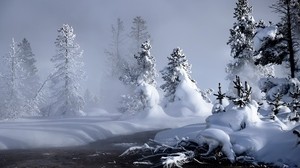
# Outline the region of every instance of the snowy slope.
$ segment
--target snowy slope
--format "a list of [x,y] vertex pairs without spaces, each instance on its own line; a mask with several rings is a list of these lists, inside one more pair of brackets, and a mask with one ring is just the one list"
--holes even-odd
[[156,135],[155,140],[170,145],[176,143],[178,139],[187,138],[194,140],[200,144],[207,143],[212,149],[220,145],[224,153],[231,161],[234,160],[234,155],[246,154],[253,157],[258,161],[273,163],[280,166],[287,165],[293,167],[300,166],[300,145],[296,146],[300,139],[292,133],[294,129],[300,129],[300,126],[295,127],[287,126],[275,117],[275,120],[268,119],[260,120],[255,103],[251,103],[245,108],[234,108],[228,107],[227,111],[215,114],[207,118],[206,124],[199,124],[187,126],[180,128],[163,131]]
[[[57,118],[45,119],[39,118],[23,119],[19,119],[11,121],[0,121],[0,149],[22,149],[48,147],[59,147],[83,145],[100,139],[104,139],[112,136],[129,134],[149,130],[155,130],[167,128],[173,128],[183,126],[188,124],[197,123],[198,121],[203,119],[199,117],[189,117],[182,119],[164,116],[160,119],[153,120],[152,117],[143,119],[136,118],[128,120],[119,120],[119,115],[117,114],[112,115],[100,109],[98,111],[94,109],[93,116],[80,117],[76,118]],[[97,117],[96,114],[100,114]]]

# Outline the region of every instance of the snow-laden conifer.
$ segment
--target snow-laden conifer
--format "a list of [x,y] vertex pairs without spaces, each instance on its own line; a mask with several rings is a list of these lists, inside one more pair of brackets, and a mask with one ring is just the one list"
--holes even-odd
[[131,69],[127,75],[123,76],[124,81],[128,81],[128,82],[133,88],[134,92],[133,94],[125,95],[123,97],[121,103],[122,104],[120,110],[123,112],[129,112],[133,114],[137,112],[143,111],[146,107],[151,107],[158,103],[156,99],[147,93],[145,92],[156,90],[156,79],[155,79],[157,75],[155,67],[155,58],[150,54],[151,45],[149,41],[145,41],[145,42],[141,44],[141,51],[133,57],[136,59],[136,65]]
[[56,55],[53,56],[51,60],[55,64],[55,69],[52,78],[51,77],[52,84],[51,88],[52,92],[52,99],[53,101],[50,108],[50,115],[67,116],[72,116],[85,115],[82,111],[84,104],[84,100],[82,94],[81,96],[80,82],[83,78],[83,73],[82,66],[83,68],[82,52],[79,45],[75,41],[75,35],[72,27],[65,23],[58,31],[58,35],[55,42],[56,50]]
[[136,16],[133,20],[131,29],[130,36],[132,38],[133,42],[133,51],[134,53],[138,52],[140,48],[140,44],[144,42],[145,41],[150,39],[150,35],[147,29],[146,21],[140,16]]
[[[240,0],[236,3],[236,7],[234,10],[234,17],[236,20],[233,25],[233,28],[230,29],[230,35],[229,40],[227,44],[231,47],[231,55],[234,59],[226,66],[227,78],[228,80],[233,81],[236,75],[240,76],[242,80],[248,81],[251,86],[253,86],[253,98],[256,100],[260,100],[262,96],[260,91],[258,87],[257,87],[259,79],[273,74],[272,67],[270,71],[269,68],[271,67],[255,66],[254,62],[254,51],[253,44],[254,46],[253,38],[256,32],[256,23],[252,15],[252,7],[249,5],[248,0]],[[233,90],[233,86],[231,82],[229,85],[229,94],[232,94]]]
[[300,48],[299,41],[300,37],[299,32],[299,20],[300,6],[298,1],[292,0],[279,0],[271,6],[275,12],[279,14],[281,18],[280,22],[274,26],[274,35],[264,39],[263,43],[259,50],[261,55],[261,57],[257,60],[257,64],[265,65],[270,64],[280,64],[287,63],[290,71],[290,78],[298,77],[297,73],[299,70],[299,52]]
[[191,71],[191,65],[189,64],[187,59],[182,50],[183,49],[177,48],[176,47],[168,58],[169,62],[167,67],[166,67],[161,71],[162,77],[165,82],[164,84],[160,86],[162,88],[165,93],[165,97],[167,98],[169,102],[174,102],[175,98],[175,93],[178,86],[180,82],[179,75],[180,77],[180,71],[181,69],[185,71],[188,76],[188,77],[193,83],[195,82],[191,77],[190,75]]
[[124,53],[122,51],[124,43],[124,24],[123,22],[119,17],[116,24],[111,26],[112,38],[112,40],[109,48],[105,50],[105,54],[107,55],[107,62],[109,66],[108,69],[108,73],[107,75],[111,77],[115,77],[119,78],[122,74],[124,70],[124,66],[126,63],[123,56],[124,56]]
[[1,105],[2,109],[1,108],[2,115],[1,113],[1,118],[17,118],[23,115],[23,107],[26,99],[25,98],[23,94],[24,85],[22,81],[26,78],[24,70],[22,67],[23,62],[19,54],[20,53],[17,44],[13,38],[11,43],[9,53],[4,56],[5,65],[1,74],[2,81],[4,81],[4,82],[1,89],[2,91],[2,96],[3,96]]
[[33,99],[38,90],[40,83],[39,78],[37,73],[38,71],[36,66],[36,62],[35,55],[33,54],[31,46],[29,42],[25,37],[18,45],[19,52],[19,56],[22,61],[21,65],[24,71],[25,75],[23,83],[25,88],[23,89],[23,93],[27,100],[28,99]]
[[252,39],[254,35],[255,31],[255,21],[252,15],[252,7],[249,5],[248,0],[238,0],[236,8],[235,7],[234,18],[237,20],[234,24],[232,29],[230,29],[230,35],[229,40],[227,44],[231,47],[231,55],[234,59],[233,62],[229,63],[227,66],[228,79],[233,80],[237,74],[241,71],[245,64],[252,64],[253,62],[253,43]]

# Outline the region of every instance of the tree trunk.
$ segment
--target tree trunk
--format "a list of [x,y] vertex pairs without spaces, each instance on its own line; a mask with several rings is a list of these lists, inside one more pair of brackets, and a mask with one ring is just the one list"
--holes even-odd
[[290,69],[291,73],[291,78],[295,78],[296,65],[295,64],[295,54],[293,46],[292,29],[290,6],[290,0],[286,0],[287,8],[287,26],[288,30],[287,35],[288,46],[289,56]]

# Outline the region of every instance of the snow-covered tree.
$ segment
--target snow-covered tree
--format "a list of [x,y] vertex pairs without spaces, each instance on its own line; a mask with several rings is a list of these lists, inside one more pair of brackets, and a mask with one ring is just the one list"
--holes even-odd
[[136,55],[133,57],[136,59],[137,63],[136,67],[130,72],[132,72],[136,73],[133,75],[128,77],[129,80],[134,89],[134,94],[128,95],[124,95],[121,103],[122,103],[120,110],[124,112],[130,112],[135,113],[144,110],[147,106],[148,108],[150,102],[152,101],[148,94],[144,92],[150,87],[155,90],[156,85],[156,81],[155,79],[157,75],[155,67],[155,60],[153,56],[152,56],[150,52],[151,46],[149,41],[145,41],[141,46],[141,51]]
[[212,109],[212,113],[215,114],[213,113],[225,112],[225,108],[223,104],[223,100],[226,98],[226,94],[224,93],[222,93],[221,87],[221,83],[219,83],[218,90],[219,91],[215,94],[212,95],[216,96],[216,100],[219,101],[215,103]]
[[22,63],[23,63],[21,58],[19,55],[20,51],[18,47],[16,42],[12,38],[12,43],[10,46],[10,50],[8,54],[6,54],[4,58],[5,64],[1,75],[2,81],[6,81],[5,82],[2,86],[1,90],[2,94],[1,111],[1,118],[17,118],[23,115],[23,107],[25,102],[25,98],[23,94],[24,84],[23,86],[23,81],[25,77],[25,73],[23,68],[22,67]]
[[58,35],[55,42],[56,50],[57,54],[53,56],[51,60],[55,64],[55,69],[53,75],[51,79],[52,83],[51,87],[53,103],[50,106],[50,115],[65,116],[72,116],[85,115],[82,111],[84,104],[84,100],[82,94],[81,96],[80,82],[83,78],[83,73],[82,66],[83,68],[82,52],[79,45],[75,41],[75,35],[72,27],[65,23],[58,31]]
[[235,95],[237,95],[233,97],[231,96],[227,96],[235,105],[240,107],[244,107],[249,103],[251,102],[252,86],[251,88],[246,80],[244,87],[241,81],[239,76],[236,76],[236,80],[234,82],[233,80],[234,86],[235,90],[236,88],[236,92]]
[[229,40],[227,44],[230,45],[231,49],[231,55],[234,59],[233,62],[229,63],[227,66],[228,79],[233,80],[238,73],[242,70],[246,63],[247,64],[252,64],[253,62],[253,43],[252,39],[254,35],[255,31],[255,23],[254,19],[252,15],[252,7],[249,5],[248,0],[238,0],[237,4],[236,2],[237,7],[235,8],[234,17],[237,20],[234,24],[232,29],[230,29],[230,36]]
[[161,71],[162,77],[165,82],[164,84],[160,86],[163,91],[165,92],[165,96],[168,100],[170,102],[174,102],[175,98],[175,93],[178,86],[180,82],[179,75],[180,77],[180,70],[184,70],[188,76],[188,77],[194,84],[195,82],[191,77],[190,75],[191,71],[191,65],[189,64],[187,59],[182,50],[183,49],[177,48],[176,47],[168,58],[169,62],[168,61],[168,66],[166,67]]
[[156,84],[156,83],[155,79],[157,75],[155,67],[155,58],[150,53],[151,46],[149,41],[145,41],[141,46],[141,50],[138,55],[135,55],[134,57],[137,61],[139,75],[137,79],[137,84],[146,83],[155,86]]
[[40,84],[39,82],[39,78],[37,73],[38,71],[36,65],[35,66],[36,62],[35,56],[32,51],[31,46],[29,42],[25,37],[18,45],[19,50],[19,54],[21,61],[22,59],[22,63],[21,65],[23,69],[26,76],[26,77],[23,82],[25,83],[23,83],[26,88],[26,89],[23,90],[24,94],[25,97],[29,99],[32,99],[36,93],[38,88]]
[[290,94],[293,99],[291,103],[288,104],[290,105],[292,112],[291,110],[291,114],[289,116],[289,120],[292,121],[297,121],[297,123],[300,119],[300,114],[298,110],[300,107],[300,100],[299,102],[300,94],[300,90],[299,86],[297,86],[295,87],[293,92],[290,92]]
[[272,106],[272,111],[273,113],[271,117],[274,118],[273,115],[277,115],[282,107],[286,105],[286,103],[282,101],[282,97],[283,95],[279,93],[276,93],[274,96],[274,101],[267,101],[268,104]]
[[300,63],[298,63],[299,57],[299,48],[300,50],[299,41],[300,36],[296,34],[299,29],[299,19],[298,21],[299,13],[299,2],[292,0],[279,0],[271,6],[276,13],[280,14],[282,20],[275,26],[270,26],[270,28],[273,33],[268,33],[272,36],[265,38],[259,51],[261,56],[255,63],[263,65],[272,64],[278,64],[287,63],[290,70],[290,74],[289,74],[291,78],[298,77],[297,73],[299,70]]
[[88,108],[93,107],[97,105],[98,105],[99,101],[99,98],[95,95],[92,93],[91,93],[89,89],[86,89],[84,93],[85,108]]
[[[240,76],[242,80],[249,81],[249,84],[253,86],[253,99],[260,100],[262,96],[258,87],[257,87],[259,79],[273,74],[272,67],[270,71],[269,68],[270,67],[256,66],[255,67],[253,54],[254,54],[253,42],[253,38],[256,32],[256,23],[252,15],[252,7],[249,5],[248,0],[238,0],[236,8],[234,10],[234,18],[237,20],[234,24],[232,29],[230,29],[230,35],[229,40],[227,44],[231,47],[231,55],[234,59],[226,66],[226,72],[228,73],[227,78],[228,80],[233,81],[236,75]],[[229,94],[231,94],[230,92],[233,92],[233,86],[230,82],[229,87]]]
[[124,25],[123,21],[119,18],[118,17],[116,25],[112,25],[111,28],[112,36],[112,40],[110,46],[110,48],[105,50],[105,54],[108,56],[107,60],[109,65],[108,69],[109,69],[108,75],[110,76],[119,78],[124,70],[125,62],[122,52],[122,47],[124,40]]
[[137,53],[138,52],[140,48],[140,44],[145,41],[150,39],[150,35],[147,29],[146,22],[141,16],[138,16],[133,19],[130,35],[131,39],[132,37],[133,43],[133,53]]
[[197,86],[196,81],[192,79],[191,74],[191,65],[189,64],[187,59],[180,48],[176,47],[173,51],[169,57],[167,57],[169,61],[167,66],[163,70],[159,71],[161,72],[164,83],[160,86],[164,93],[165,98],[164,101],[165,112],[175,117],[192,116],[201,116],[204,118],[211,114],[211,109],[212,107],[208,98]]

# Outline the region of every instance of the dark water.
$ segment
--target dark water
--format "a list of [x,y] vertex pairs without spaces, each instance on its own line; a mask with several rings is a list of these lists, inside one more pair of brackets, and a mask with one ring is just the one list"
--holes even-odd
[[[25,150],[8,150],[0,151],[0,168],[128,168],[145,168],[152,167],[149,165],[134,165],[133,162],[137,160],[139,156],[133,156],[119,157],[123,152],[131,146],[138,145],[142,145],[150,139],[153,139],[155,135],[158,131],[149,131],[147,132],[137,133],[132,135],[120,136],[98,141],[85,146],[76,147],[60,148],[43,149]],[[235,165],[215,163],[211,163],[203,165],[199,165],[198,163],[192,163],[184,166],[184,168],[195,168],[199,167],[203,168],[234,167],[254,167],[247,165]],[[268,167],[266,166],[258,166],[261,167]]]
[[23,150],[8,150],[0,151],[0,168],[93,168],[134,167],[148,167],[150,166],[133,165],[132,163],[137,159],[133,157],[119,157],[119,155],[125,151],[129,147],[133,145],[141,145],[146,142],[147,142],[149,138],[153,138],[158,131],[149,131],[147,132],[139,133],[131,135],[120,136],[98,141],[85,146],[78,147],[58,148],[45,149]]

